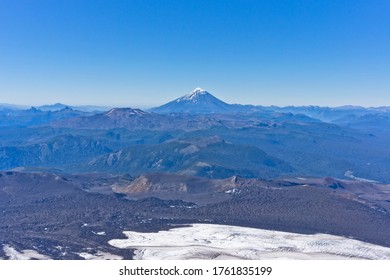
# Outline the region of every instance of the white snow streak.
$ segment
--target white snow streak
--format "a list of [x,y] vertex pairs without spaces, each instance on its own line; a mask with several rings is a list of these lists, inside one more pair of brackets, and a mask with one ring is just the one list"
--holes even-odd
[[390,259],[390,248],[379,246],[343,237],[324,234],[316,234],[312,235],[291,233],[241,227],[210,224],[193,224],[189,227],[177,228],[156,233],[144,233],[128,231],[124,232],[128,239],[118,239],[110,240],[109,244],[118,248],[135,248],[135,259],[154,259],[158,260],[169,259]]

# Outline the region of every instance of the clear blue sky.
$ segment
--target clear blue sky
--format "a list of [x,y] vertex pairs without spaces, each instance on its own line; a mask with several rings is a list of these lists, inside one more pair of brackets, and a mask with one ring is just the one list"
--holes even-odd
[[196,87],[202,87],[227,102],[234,103],[269,105],[339,105],[348,104],[368,106],[390,105],[390,1],[384,0],[315,0],[311,1],[257,0],[175,0],[117,0],[87,0],[0,0],[0,103],[10,103],[34,105],[61,102],[73,105],[83,104],[142,107],[159,105],[189,92]]

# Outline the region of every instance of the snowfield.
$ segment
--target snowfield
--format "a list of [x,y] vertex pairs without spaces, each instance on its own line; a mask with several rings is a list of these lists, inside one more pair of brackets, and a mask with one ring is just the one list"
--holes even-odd
[[144,233],[129,231],[125,231],[126,239],[114,239],[109,241],[110,245],[119,248],[129,248],[136,249],[134,259],[152,259],[156,260],[175,259],[292,259],[390,259],[390,248],[376,245],[343,237],[325,234],[316,234],[312,235],[291,233],[242,227],[210,224],[192,224],[187,227],[177,228],[155,233]]
[[122,260],[123,258],[123,257],[109,253],[99,251],[95,254],[92,254],[84,252],[80,253],[79,252],[79,256],[87,260]]
[[34,250],[25,250],[19,251],[14,248],[13,247],[8,245],[3,245],[3,250],[7,257],[11,260],[29,260],[33,259],[42,260],[48,260],[51,259],[47,256],[41,254]]

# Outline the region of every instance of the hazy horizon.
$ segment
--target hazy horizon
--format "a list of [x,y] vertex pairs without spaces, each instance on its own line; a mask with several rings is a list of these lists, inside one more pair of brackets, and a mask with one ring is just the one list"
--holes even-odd
[[[68,106],[81,107],[88,106],[95,107],[120,108],[124,108],[128,107],[133,109],[137,108],[145,110],[155,108],[153,107],[158,107],[174,100],[180,97],[185,95],[178,96],[171,100],[167,100],[166,102],[160,104],[150,105],[146,105],[118,104],[116,105],[104,104],[84,103],[86,104],[70,103],[63,102],[43,103],[25,104],[21,103],[17,103],[1,102],[0,100],[0,105],[8,106],[15,106],[28,108],[35,107],[56,105],[60,104]],[[287,104],[283,105],[269,104],[264,104],[242,103],[231,103],[214,95],[215,94],[211,93],[217,98],[229,104],[252,105],[256,106],[273,107],[271,106],[280,107],[287,107],[291,106],[296,107],[311,107],[309,106],[318,107],[328,107],[332,108],[345,107],[358,107],[369,108],[390,107],[389,105],[371,106],[365,106],[357,104],[348,104],[332,105],[304,104]]]

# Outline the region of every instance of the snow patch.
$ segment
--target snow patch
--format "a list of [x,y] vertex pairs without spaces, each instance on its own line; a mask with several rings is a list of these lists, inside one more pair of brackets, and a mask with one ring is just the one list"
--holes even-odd
[[106,234],[107,233],[103,231],[99,232],[96,232],[92,231],[93,234],[101,236],[105,236]]
[[121,260],[124,258],[121,256],[115,255],[110,253],[99,251],[95,254],[92,254],[84,252],[80,253],[78,253],[78,255],[86,260]]
[[3,250],[6,256],[11,260],[30,260],[34,259],[41,260],[50,260],[50,257],[41,254],[34,250],[25,250],[19,251],[9,245],[3,245]]
[[211,167],[211,165],[205,162],[197,162],[195,165],[195,166],[200,167]]
[[363,178],[354,176],[352,171],[346,171],[344,175],[346,177],[353,179],[357,181],[363,182],[374,183],[378,183],[377,181]]
[[166,231],[162,231],[155,233],[144,233],[129,231],[125,231],[126,239],[114,239],[109,241],[110,245],[119,248],[130,248],[135,249],[135,259],[153,259],[157,260],[170,259],[390,259],[390,248],[363,242],[344,237],[322,234],[309,235],[241,227],[210,224],[191,224],[190,227],[177,228]]
[[233,189],[225,191],[225,193],[230,194],[234,194],[239,193],[239,190],[236,188]]
[[196,93],[200,93],[201,94],[206,92],[206,91],[199,87],[195,88],[192,92],[192,94]]
[[180,153],[186,155],[195,153],[201,150],[200,149],[198,146],[192,144],[184,148],[179,151]]
[[198,87],[199,88],[195,88],[191,93],[177,99],[176,102],[188,101],[192,102],[197,103],[197,99],[201,96],[203,95],[207,95],[208,93],[208,92]]

